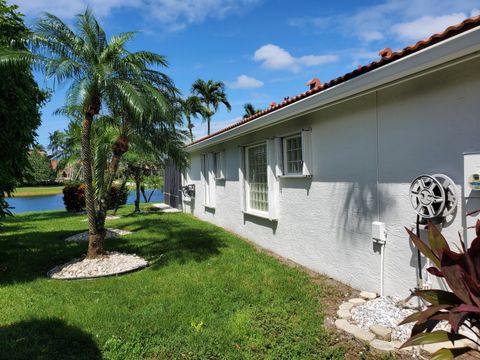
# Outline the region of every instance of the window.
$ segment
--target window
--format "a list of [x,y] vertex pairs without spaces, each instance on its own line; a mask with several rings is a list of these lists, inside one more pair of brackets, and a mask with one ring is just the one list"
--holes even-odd
[[259,145],[251,146],[246,148],[246,183],[247,205],[248,209],[264,212],[268,212],[268,188],[267,165],[267,147],[265,143]]
[[284,138],[283,146],[284,152],[284,174],[302,174],[303,169],[302,142],[302,137],[300,133],[295,135]]

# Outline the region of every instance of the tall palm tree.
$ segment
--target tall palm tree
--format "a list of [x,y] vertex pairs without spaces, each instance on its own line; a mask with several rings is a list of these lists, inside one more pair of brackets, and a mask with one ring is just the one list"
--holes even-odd
[[200,115],[203,118],[207,118],[212,115],[210,110],[205,106],[203,104],[201,99],[197,96],[192,95],[182,101],[183,112],[185,117],[187,121],[187,125],[189,132],[190,140],[193,141],[193,132],[192,130],[194,126],[192,122],[192,117],[195,118]]
[[254,115],[260,111],[262,110],[255,109],[255,108],[252,103],[247,103],[245,104],[244,105],[244,109],[245,113],[243,117],[246,118],[247,118]]
[[126,44],[135,34],[131,32],[122,33],[108,40],[104,31],[89,9],[82,14],[77,16],[74,31],[54,15],[47,14],[37,22],[29,42],[33,53],[14,50],[0,52],[0,65],[21,62],[32,62],[45,73],[46,77],[54,79],[55,83],[69,83],[66,101],[66,106],[79,106],[82,114],[81,144],[83,177],[85,184],[85,193],[89,230],[89,241],[87,257],[92,258],[105,253],[105,221],[107,201],[105,201],[121,156],[128,150],[128,142],[121,131],[112,149],[113,153],[110,163],[110,173],[101,192],[93,186],[93,171],[94,167],[91,144],[91,134],[94,121],[99,121],[101,111],[105,113],[115,111],[115,115],[120,113],[124,120],[122,126],[131,127],[150,112],[153,102],[157,110],[168,112],[169,103],[165,94],[165,89],[172,93],[177,92],[170,79],[165,75],[150,68],[150,66],[168,66],[164,56],[145,51],[129,52],[126,48]]
[[224,104],[228,111],[231,111],[231,106],[227,99],[225,91],[225,86],[223,82],[219,81],[209,80],[206,82],[201,79],[197,79],[192,86],[192,93],[198,96],[209,111],[209,114],[205,117],[207,121],[208,127],[208,136],[211,132],[211,118],[216,111],[217,111],[220,104]]

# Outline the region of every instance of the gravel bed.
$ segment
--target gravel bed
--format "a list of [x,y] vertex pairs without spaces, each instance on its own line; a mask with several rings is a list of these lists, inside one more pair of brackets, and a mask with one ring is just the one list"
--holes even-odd
[[116,252],[107,252],[107,254],[94,259],[81,258],[73,260],[63,265],[58,266],[54,268],[47,273],[48,276],[55,279],[84,279],[108,276],[116,275],[125,273],[140,269],[148,266],[148,262],[144,259],[134,254],[124,254]]
[[[87,231],[74,235],[73,235],[65,239],[65,242],[79,242],[88,241],[88,231]],[[107,229],[105,238],[111,238],[113,237],[127,235],[132,233],[131,231],[119,229]]]
[[415,311],[411,309],[400,308],[397,303],[400,299],[388,297],[380,297],[369,301],[352,309],[352,319],[360,328],[368,330],[373,325],[381,325],[392,329],[392,340],[397,340],[403,342],[407,340],[410,336],[413,323],[406,324],[401,326],[396,325]]

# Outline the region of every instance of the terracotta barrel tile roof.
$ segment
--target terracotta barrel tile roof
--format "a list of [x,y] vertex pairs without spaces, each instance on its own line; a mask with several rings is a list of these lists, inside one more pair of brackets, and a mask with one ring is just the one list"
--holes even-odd
[[385,48],[379,52],[380,59],[363,66],[358,66],[358,68],[337,78],[333,79],[328,82],[321,84],[319,79],[315,78],[308,82],[306,86],[310,86],[310,90],[291,97],[285,97],[283,101],[278,104],[272,102],[270,107],[251,116],[243,119],[207,136],[201,138],[189,144],[188,146],[199,143],[213,137],[263,116],[307,97],[364,74],[398,60],[419,51],[467,31],[480,25],[480,15],[468,18],[459,24],[450,26],[442,32],[434,34],[428,38],[417,42],[416,44],[408,46],[399,51],[393,52],[391,48]]

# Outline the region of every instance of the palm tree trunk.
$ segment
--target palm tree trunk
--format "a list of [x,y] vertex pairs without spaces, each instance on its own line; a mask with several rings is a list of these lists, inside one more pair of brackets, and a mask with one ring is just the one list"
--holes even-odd
[[135,212],[140,212],[140,205],[139,207],[140,201],[140,179],[139,177],[135,177],[136,189],[135,209]]
[[206,134],[210,135],[211,129],[211,119],[210,115],[207,119],[208,129],[208,133]]
[[101,225],[102,219],[98,219],[95,209],[94,191],[92,181],[92,159],[90,139],[91,139],[91,129],[94,113],[92,112],[86,112],[82,125],[82,167],[85,186],[85,197],[88,222],[89,241],[87,255],[88,258],[94,258],[105,253],[104,239],[105,237],[105,231]]

